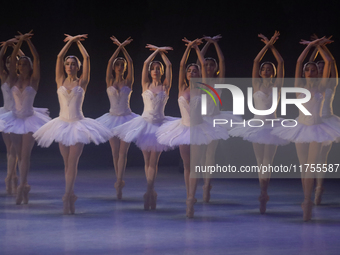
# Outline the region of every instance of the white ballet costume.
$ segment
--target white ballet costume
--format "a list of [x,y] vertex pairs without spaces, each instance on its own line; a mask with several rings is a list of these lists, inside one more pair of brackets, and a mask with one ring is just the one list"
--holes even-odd
[[[233,111],[220,111],[219,106],[219,100],[216,100],[217,105],[210,96],[207,96],[207,115],[204,115],[203,118],[205,120],[212,124],[213,124],[215,118],[216,119],[226,120],[229,122],[226,124],[220,124],[221,127],[225,127],[227,130],[231,130],[232,128],[230,125],[232,119],[232,122],[241,122],[243,121],[242,117],[233,115]],[[220,97],[222,93],[222,89],[215,89]]]
[[[322,121],[328,125],[332,126],[338,129],[339,129],[340,125],[340,117],[336,115],[333,114],[333,108],[332,106],[334,98],[334,89],[327,88],[325,91],[325,96],[324,103],[322,109]],[[340,136],[336,141],[336,142],[340,142]]]
[[96,119],[99,122],[111,130],[114,128],[127,122],[134,118],[140,116],[132,112],[129,105],[130,97],[132,91],[130,87],[124,86],[119,90],[114,87],[115,86],[111,86],[107,88],[107,92],[110,103],[110,108],[109,112]]
[[[340,126],[335,127],[329,125],[325,123],[321,117],[321,111],[323,104],[324,99],[321,93],[318,92],[313,95],[309,101],[302,105],[313,115],[305,115],[299,110],[299,117],[296,119],[298,123],[295,127],[286,128],[284,127],[280,127],[275,130],[271,133],[281,138],[286,139],[292,142],[299,143],[305,143],[316,142],[320,143],[324,142],[329,143],[335,141],[340,135]],[[302,98],[306,96],[302,92],[297,98]]]
[[11,88],[5,82],[2,86],[2,90],[4,94],[5,101],[5,105],[8,111],[0,116],[0,119],[5,121],[6,125],[1,131],[5,133],[24,134],[31,132],[33,133],[46,123],[51,119],[48,115],[48,108],[33,108],[33,104],[36,93],[35,89],[30,86],[25,87],[22,92],[16,85]]
[[[241,137],[245,140],[249,141],[253,143],[265,144],[274,145],[285,145],[289,143],[289,141],[283,138],[280,138],[272,134],[272,131],[282,126],[280,124],[282,119],[279,119],[281,121],[266,121],[266,119],[277,119],[275,112],[269,115],[254,115],[253,119],[246,121],[245,127],[243,124],[238,124],[228,133],[232,136]],[[272,93],[266,94],[260,90],[257,90],[253,95],[254,103],[254,107],[258,110],[267,110],[271,108],[272,104]],[[261,126],[261,122],[255,120],[262,120],[264,124]],[[251,126],[246,123],[249,123],[253,126]],[[257,127],[251,127],[256,126]]]
[[82,87],[76,86],[70,91],[63,86],[60,86],[57,91],[60,108],[60,113],[58,117],[48,122],[33,134],[33,136],[37,141],[39,146],[43,147],[47,147],[51,145],[53,141],[60,143],[66,146],[70,146],[79,143],[87,144],[93,142],[96,144],[103,143],[109,140],[112,136],[112,132],[96,120],[89,118],[85,118],[82,111],[82,106],[84,98],[85,92]]
[[[203,120],[200,109],[201,107],[201,96],[196,96],[190,99],[190,105],[187,101],[183,96],[178,97],[178,102],[182,118],[177,120],[167,122],[160,127],[156,133],[157,139],[159,143],[173,147],[181,145],[199,145],[208,144],[214,140],[224,139],[225,140],[229,138],[227,130],[219,126],[213,127],[213,125]],[[198,112],[197,116],[190,117],[190,113],[191,114]],[[199,110],[197,111],[190,111],[190,107]],[[191,124],[191,119],[194,123]]]
[[177,118],[169,117],[164,115],[164,109],[168,99],[168,94],[164,91],[154,94],[151,90],[147,89],[142,94],[144,105],[144,110],[142,116],[137,117],[113,129],[113,134],[128,143],[135,142],[138,147],[142,150],[149,151],[165,151],[171,149],[169,146],[161,144],[157,141],[156,133],[160,126],[168,121],[179,119]]

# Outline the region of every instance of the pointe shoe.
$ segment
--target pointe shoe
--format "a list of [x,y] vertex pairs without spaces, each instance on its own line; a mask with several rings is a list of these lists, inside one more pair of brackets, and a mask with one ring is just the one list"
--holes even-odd
[[63,204],[63,214],[65,214],[63,215],[70,214],[70,193],[65,193],[63,197],[62,196]]
[[26,188],[22,185],[20,185],[20,187],[19,185],[17,189],[16,204],[19,205],[22,203],[23,199],[24,188]]
[[187,207],[186,210],[186,216],[189,218],[193,218],[194,216],[194,205],[197,201],[198,200],[194,198],[192,199],[187,199],[186,202]]
[[210,190],[212,189],[212,185],[209,184],[209,186],[203,185],[203,202],[208,203],[209,203],[210,199]]
[[70,197],[70,212],[71,214],[75,214],[75,203],[78,197],[74,194],[73,193]]
[[144,194],[143,199],[144,197],[144,210],[149,210],[150,208],[150,192],[148,191]]
[[301,205],[303,212],[303,221],[306,221],[304,222],[311,220],[312,216],[312,212],[313,204],[312,200],[308,200],[310,201],[304,201]]
[[14,177],[12,177],[12,194],[17,194],[18,182],[18,177],[16,176]]
[[117,181],[114,185],[114,186],[116,190],[117,195],[117,199],[120,200],[122,199],[122,190],[125,185],[125,182],[123,181]]
[[320,205],[321,203],[322,197],[323,191],[324,193],[324,188],[320,186],[318,187],[316,187],[315,191],[315,195],[314,204],[316,205]]
[[269,200],[269,196],[267,195],[260,195],[258,199],[260,203],[259,208],[261,214],[264,214],[266,211],[266,205]]
[[7,177],[5,178],[6,192],[9,196],[10,195],[12,194],[12,179],[9,177]]
[[155,210],[156,209],[157,199],[157,193],[153,190],[150,195],[150,200],[149,198],[151,210]]
[[23,191],[23,204],[28,204],[29,198],[28,194],[31,189],[31,186],[29,185],[25,185]]

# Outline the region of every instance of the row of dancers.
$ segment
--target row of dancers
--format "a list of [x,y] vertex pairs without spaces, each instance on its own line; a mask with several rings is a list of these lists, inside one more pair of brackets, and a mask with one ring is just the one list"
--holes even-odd
[[[65,193],[63,197],[63,214],[74,214],[77,197],[73,192],[78,169],[78,162],[85,144],[92,142],[97,144],[109,141],[112,150],[113,162],[117,180],[114,185],[118,199],[122,199],[122,190],[125,184],[124,177],[129,146],[132,141],[142,150],[147,186],[144,196],[144,210],[155,210],[157,203],[157,194],[154,188],[159,158],[162,152],[178,146],[184,165],[184,178],[186,186],[186,215],[191,219],[194,215],[194,204],[198,201],[195,197],[198,178],[190,178],[190,154],[192,162],[199,162],[203,165],[214,165],[216,148],[220,139],[228,139],[229,135],[238,136],[253,143],[253,147],[258,165],[272,164],[278,146],[295,141],[298,157],[301,165],[327,162],[327,156],[333,142],[340,139],[340,118],[333,114],[332,104],[337,84],[337,70],[334,58],[327,48],[330,39],[323,37],[301,42],[307,46],[298,59],[296,67],[296,78],[305,77],[303,84],[297,81],[295,85],[309,90],[313,98],[304,105],[313,115],[305,116],[301,111],[297,120],[299,124],[293,129],[286,129],[277,126],[265,125],[261,128],[239,127],[227,131],[224,127],[212,127],[213,119],[240,119],[227,112],[220,111],[213,103],[209,105],[207,116],[190,116],[190,107],[199,107],[201,90],[193,88],[190,82],[192,78],[225,78],[224,56],[218,44],[222,36],[207,37],[190,41],[184,37],[186,48],[180,63],[178,87],[178,102],[182,118],[165,117],[164,112],[172,82],[172,65],[166,54],[172,47],[159,47],[149,44],[145,47],[153,52],[144,62],[141,81],[144,110],[141,116],[131,112],[129,101],[134,81],[134,71],[132,59],[125,48],[133,40],[129,38],[122,43],[112,35],[111,39],[117,48],[109,60],[106,74],[107,92],[110,102],[110,111],[96,120],[83,117],[82,106],[85,92],[90,79],[90,58],[82,42],[88,35],[66,36],[64,46],[57,57],[56,68],[57,91],[60,107],[60,115],[51,121],[47,109],[33,108],[33,103],[38,87],[40,76],[39,56],[31,40],[32,32],[18,36],[3,43],[0,53],[2,59],[8,47],[13,46],[13,52],[4,62],[0,60],[0,67],[4,104],[0,117],[0,126],[7,150],[7,176],[5,180],[7,193],[16,195],[16,204],[28,204],[30,187],[28,183],[28,176],[31,151],[36,140],[41,147],[47,147],[58,141],[65,168]],[[252,71],[255,109],[267,110],[272,106],[272,87],[282,87],[284,74],[284,61],[274,44],[279,37],[277,30],[269,41],[263,34],[258,35],[265,44],[255,59]],[[302,171],[302,185],[304,193],[303,210],[303,220],[311,220],[313,203],[311,199],[314,188],[314,173]],[[261,213],[265,213],[268,200],[268,189],[270,178],[270,173],[259,175],[260,188],[259,207]],[[203,202],[210,202],[211,179],[207,176],[204,180],[203,191]],[[318,176],[314,204],[320,204],[323,191],[322,177]],[[83,58],[83,63],[75,56],[65,56],[72,44],[76,44]],[[310,61],[303,65],[306,56],[313,47],[312,60],[319,53],[324,61],[317,63]],[[277,66],[270,62],[259,63],[269,49],[277,60]],[[33,57],[33,61],[22,53],[20,49],[23,42],[27,42]],[[213,44],[219,59],[205,58],[206,51]],[[196,52],[198,62],[187,65],[187,60],[192,49]],[[276,112],[266,116],[255,116],[256,119],[276,118]],[[165,66],[159,61],[154,61],[155,56],[160,54]],[[16,172],[17,161],[19,166],[20,186]],[[198,49],[203,40],[207,41],[202,50]],[[82,65],[82,76],[76,76]],[[121,52],[125,57],[118,57]],[[304,97],[301,92],[297,97]]]

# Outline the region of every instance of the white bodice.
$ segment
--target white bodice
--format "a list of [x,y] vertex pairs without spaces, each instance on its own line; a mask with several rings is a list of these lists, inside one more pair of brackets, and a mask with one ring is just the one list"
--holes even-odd
[[35,89],[33,87],[29,86],[25,87],[23,91],[21,92],[19,88],[17,86],[13,86],[11,89],[12,94],[14,102],[14,104],[12,110],[14,115],[18,118],[25,118],[30,116],[34,114],[33,106],[34,100],[36,93]]
[[165,116],[164,115],[164,109],[168,99],[168,94],[164,91],[158,92],[160,93],[154,94],[151,90],[147,90],[142,93],[142,94],[144,105],[144,110],[142,116],[145,119],[149,122],[155,123],[162,122]]
[[6,82],[5,83],[1,85],[1,88],[3,96],[4,106],[3,106],[6,111],[11,111],[14,105],[14,102],[10,87]]
[[183,96],[181,96],[178,98],[178,102],[181,115],[181,123],[186,126],[190,126],[190,106],[186,100]]
[[[272,106],[272,93],[268,94],[268,95],[263,92],[264,91],[258,90],[253,94],[254,104],[255,109],[260,110],[267,110],[271,108]],[[275,112],[269,115],[255,115],[254,118],[257,119],[263,119],[261,120],[270,119],[276,119],[276,110]]]
[[118,116],[122,116],[131,114],[131,110],[129,105],[130,97],[132,91],[129,87],[125,86],[118,90],[115,87],[111,86],[107,88],[107,92],[110,102],[110,114],[113,115]]
[[84,93],[85,95],[83,88],[79,86],[74,87],[70,92],[63,86],[62,86],[57,89],[58,98],[60,106],[60,111],[59,118],[65,121],[75,121],[83,119],[84,117],[82,110],[82,106],[84,98]]
[[335,94],[333,90],[329,88],[328,87],[325,91],[325,96],[323,105],[322,110],[322,117],[328,117],[332,115],[333,115],[333,110],[332,105],[334,98],[334,94]]
[[[321,117],[321,111],[324,99],[321,93],[320,94],[319,92],[314,94],[309,101],[303,104],[303,106],[313,115],[304,115],[299,109],[299,113],[298,122],[302,124],[310,126],[311,125],[319,124],[322,122]],[[306,96],[302,93],[300,93],[298,97],[298,98],[302,98]]]
[[184,125],[189,127],[190,125],[194,126],[200,124],[204,121],[203,120],[201,113],[201,98],[202,97],[198,96],[191,97],[190,101],[190,105],[183,96],[178,97],[178,102],[181,114],[181,123]]

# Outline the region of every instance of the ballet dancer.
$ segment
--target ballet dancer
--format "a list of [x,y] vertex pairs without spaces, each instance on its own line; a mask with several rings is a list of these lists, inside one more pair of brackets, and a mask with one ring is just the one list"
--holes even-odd
[[[330,125],[340,126],[340,118],[333,114],[333,107],[332,107],[337,85],[338,85],[338,72],[336,63],[335,59],[325,44],[320,45],[328,54],[331,58],[330,78],[327,83],[324,97],[324,101],[322,109],[322,121]],[[323,183],[324,181],[324,174],[324,172],[317,173],[316,183],[314,205],[320,205],[322,200],[322,195],[324,191]],[[328,155],[332,147],[332,143],[323,142],[320,155],[320,164],[327,164]],[[325,62],[321,60],[317,62],[318,72],[319,78],[322,78],[323,71]],[[310,62],[314,61],[318,54],[318,48],[316,47],[310,57]],[[318,38],[315,34],[310,38],[313,40],[318,39]],[[327,38],[330,39],[331,37]]]
[[[0,70],[1,88],[3,96],[4,106],[0,108],[0,115],[8,112],[12,110],[14,102],[9,84],[9,76],[10,60],[10,56],[7,57],[5,63],[1,60],[3,59],[8,47],[14,47],[17,40],[14,38],[2,43],[2,47],[0,51]],[[5,179],[6,189],[7,194],[11,195],[17,193],[18,178],[16,168],[17,170],[17,159],[15,150],[10,139],[10,134],[2,132],[2,136],[6,147],[7,163],[7,175]],[[17,59],[19,57],[24,56],[24,54],[19,48]]]
[[[90,79],[90,58],[85,48],[81,42],[87,38],[87,34],[72,36],[65,34],[66,38],[64,39],[65,45],[57,56],[56,67],[56,75],[57,91],[60,108],[60,112],[59,116],[49,122],[34,133],[34,137],[42,147],[48,147],[54,141],[59,143],[60,152],[63,158],[65,169],[65,193],[63,197],[63,214],[75,214],[75,204],[77,197],[74,193],[74,186],[78,170],[78,162],[83,150],[84,145],[93,142],[96,144],[102,143],[107,141],[112,137],[112,133],[104,126],[95,120],[89,118],[85,118],[82,111],[82,106],[86,89]],[[81,66],[80,60],[75,56],[65,56],[68,50],[73,43],[77,45],[83,58],[83,65],[82,75],[78,78],[77,74]],[[66,73],[65,77],[64,69]]]
[[[30,31],[29,33],[23,34],[16,36],[17,42],[10,58],[9,73],[7,80],[14,102],[12,110],[0,116],[6,122],[6,126],[2,133],[10,133],[10,139],[15,151],[18,161],[20,180],[20,184],[17,189],[16,204],[19,205],[22,203],[27,204],[29,200],[28,194],[31,188],[28,184],[28,176],[30,165],[30,159],[33,146],[35,141],[32,134],[51,119],[48,116],[48,110],[43,108],[41,112],[34,110],[33,105],[34,99],[37,92],[40,78],[40,65],[39,56],[31,40],[33,35]],[[28,56],[21,56],[17,62],[16,58],[19,52],[21,46],[24,41],[28,44],[30,50],[33,56],[33,63]],[[15,161],[17,159],[11,158]]]
[[[133,62],[125,47],[133,40],[129,38],[122,43],[120,43],[113,35],[111,39],[118,47],[111,57],[108,63],[106,75],[107,92],[110,102],[110,112],[105,114],[97,119],[97,120],[111,130],[116,127],[140,115],[131,112],[129,104],[132,87],[134,80],[134,75]],[[112,137],[109,141],[111,147],[115,172],[117,180],[113,187],[115,187],[118,200],[122,199],[122,190],[125,184],[123,180],[127,159],[127,155],[130,144],[116,137]],[[120,51],[124,54],[125,58],[117,57]],[[124,74],[127,70],[126,78],[124,78]]]
[[[179,87],[178,102],[181,114],[181,119],[167,122],[160,127],[156,134],[160,143],[173,147],[179,145],[180,154],[182,158],[184,166],[184,177],[186,188],[186,193],[187,197],[186,202],[187,207],[186,212],[186,216],[190,218],[194,217],[194,205],[197,201],[195,196],[198,178],[190,178],[190,155],[193,157],[191,162],[196,162],[196,165],[204,166],[205,160],[206,146],[214,140],[223,139],[227,139],[228,135],[226,130],[218,125],[215,129],[210,123],[203,120],[200,112],[201,90],[190,86],[191,78],[206,78],[206,68],[205,61],[198,47],[202,40],[190,41],[184,38],[187,47],[180,62],[179,79]],[[201,65],[193,64],[186,65],[191,49],[195,50]],[[190,116],[197,112],[198,116]],[[192,119],[195,119],[193,124],[190,123]],[[202,73],[201,70],[200,65],[202,68]]]
[[[205,57],[206,78],[225,78],[225,61],[223,53],[218,43],[218,41],[222,38],[221,34],[213,37],[206,36],[201,39],[207,40],[201,52],[204,57],[209,47],[213,44],[217,53],[218,59],[218,64],[216,59],[209,57]],[[209,97],[207,99],[207,114],[203,118],[207,121],[212,124],[214,119],[227,119],[228,121],[232,120],[236,122],[242,121],[242,118],[238,116],[233,116],[232,112],[228,111],[220,111],[219,105],[215,105],[214,101]],[[206,152],[206,161],[204,165],[209,166],[215,165],[215,154],[218,144],[218,140],[213,140],[208,146]],[[207,204],[210,200],[210,191],[212,188],[210,174],[206,174],[204,177],[203,194],[203,201]],[[222,93],[222,89],[216,89],[216,90],[220,96]]]
[[[172,80],[172,67],[171,63],[165,54],[169,50],[173,49],[170,47],[157,47],[148,43],[146,47],[153,51],[154,51],[144,62],[142,73],[142,94],[144,105],[144,110],[142,116],[135,118],[124,124],[119,126],[114,129],[114,135],[127,143],[134,142],[142,151],[144,159],[147,184],[147,190],[144,196],[144,209],[147,210],[151,209],[156,210],[157,194],[154,189],[154,185],[158,169],[159,158],[162,152],[171,148],[157,142],[156,132],[161,125],[167,121],[177,119],[170,117],[164,116],[164,109],[168,99]],[[160,54],[166,66],[165,71],[162,62],[153,60],[157,54]],[[164,73],[165,77],[163,83],[161,79]]]
[[[274,46],[274,44],[280,35],[278,31],[275,32],[271,39],[269,40],[262,34],[258,35],[265,44],[254,60],[252,74],[252,82],[254,103],[257,110],[267,110],[271,108],[273,102],[272,95],[273,88],[277,88],[279,93],[280,89],[283,85],[284,71],[284,62],[282,57]],[[258,166],[265,165],[272,165],[278,145],[284,145],[290,142],[270,134],[272,130],[276,125],[272,128],[272,123],[268,124],[265,124],[261,127],[236,127],[230,131],[230,135],[235,136],[243,137],[243,139],[252,142],[255,155]],[[260,203],[259,208],[261,214],[266,213],[266,205],[269,199],[268,193],[268,189],[271,173],[267,172],[258,174],[261,193],[258,199]],[[261,65],[260,62],[266,53],[269,48],[277,61],[277,69],[272,62],[263,62]],[[271,115],[255,115],[253,119],[259,119],[264,121],[267,119],[277,119],[276,112],[275,110]],[[277,106],[278,101],[274,102]]]
[[[307,45],[297,60],[295,76],[295,86],[307,89],[311,94],[311,99],[302,105],[313,115],[305,115],[300,111],[297,120],[298,124],[294,127],[290,128],[279,127],[272,131],[272,134],[279,136],[280,138],[295,142],[299,162],[302,167],[301,177],[304,196],[304,200],[301,206],[303,211],[303,221],[309,221],[312,217],[313,202],[311,198],[314,187],[314,178],[317,176],[312,172],[308,166],[312,164],[317,164],[319,160],[323,142],[331,143],[337,139],[340,135],[340,128],[328,125],[322,121],[321,114],[321,109],[323,104],[324,96],[330,72],[332,57],[320,46],[330,41],[324,37],[319,39],[311,41],[302,41],[299,43]],[[318,67],[316,63],[312,62],[303,63],[308,53],[312,47],[317,47],[320,54],[325,63],[321,80],[318,77]],[[297,98],[302,98],[306,96],[302,93],[297,93]]]

